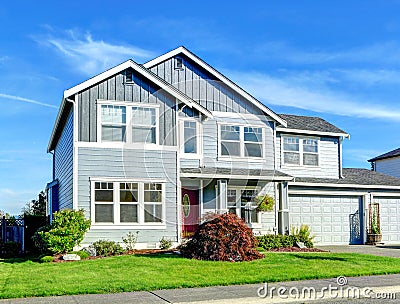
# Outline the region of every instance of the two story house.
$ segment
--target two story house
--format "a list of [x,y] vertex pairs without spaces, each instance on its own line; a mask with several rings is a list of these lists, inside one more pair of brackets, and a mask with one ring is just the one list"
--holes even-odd
[[[319,244],[361,244],[365,242],[368,203],[380,200],[383,241],[391,242],[400,241],[400,179],[363,169],[342,169],[342,142],[350,136],[344,131],[320,118],[282,114],[277,114],[201,59],[182,46],[141,65],[129,60],[65,91],[48,146],[48,152],[53,153],[53,181],[47,185],[49,214],[64,208],[83,209],[92,224],[82,244],[87,245],[99,239],[110,239],[118,242],[130,231],[139,231],[138,248],[155,248],[163,236],[177,244],[194,233],[199,223],[211,213],[232,212],[243,218],[255,234],[288,233],[292,225],[309,224]],[[254,198],[265,193],[275,199],[274,211],[258,213]]]

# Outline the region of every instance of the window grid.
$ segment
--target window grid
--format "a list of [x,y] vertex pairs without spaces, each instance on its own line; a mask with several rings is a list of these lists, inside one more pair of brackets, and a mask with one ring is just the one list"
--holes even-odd
[[318,139],[310,138],[288,137],[283,137],[283,163],[287,165],[296,165],[315,166],[319,166]]
[[112,141],[110,142],[119,141],[124,142],[126,139],[126,106],[108,105],[101,105],[101,123],[102,137],[102,141]]
[[256,209],[258,207],[254,203],[254,198],[258,195],[259,189],[247,189],[239,188],[235,189],[229,188],[227,190],[227,199],[228,211],[237,215],[243,219],[247,224],[259,224],[259,215]]
[[259,158],[263,158],[263,149],[264,145],[263,138],[263,128],[259,127],[250,127],[234,125],[220,125],[220,150],[219,155],[225,157],[238,157]]

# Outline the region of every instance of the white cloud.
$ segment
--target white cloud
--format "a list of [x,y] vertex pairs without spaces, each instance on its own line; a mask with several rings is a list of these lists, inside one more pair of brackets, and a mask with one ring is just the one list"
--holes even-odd
[[260,100],[268,104],[275,105],[292,107],[317,112],[328,113],[345,116],[352,116],[366,118],[373,118],[388,119],[400,121],[400,108],[396,108],[380,105],[372,100],[363,100],[359,97],[337,91],[333,91],[323,86],[315,86],[311,83],[309,84],[301,77],[301,81],[290,78],[275,78],[266,74],[256,73],[247,73],[231,72],[237,82],[249,92],[256,96]]
[[102,40],[94,40],[89,32],[83,36],[76,32],[71,30],[67,31],[60,37],[51,36],[46,38],[33,38],[38,42],[51,48],[64,57],[64,59],[76,69],[87,75],[93,75],[103,71],[112,67],[131,58],[135,60],[145,60],[149,59],[153,56],[152,52],[132,45],[114,44],[108,43]]
[[53,108],[58,108],[57,106],[45,103],[35,100],[22,97],[13,95],[6,94],[0,93],[0,98],[4,98],[14,100],[20,101],[24,102],[38,105]]

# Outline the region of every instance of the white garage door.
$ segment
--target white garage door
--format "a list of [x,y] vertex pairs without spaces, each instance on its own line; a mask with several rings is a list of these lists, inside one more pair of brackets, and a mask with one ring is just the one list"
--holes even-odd
[[291,226],[299,226],[302,224],[306,224],[310,226],[312,233],[316,236],[314,240],[316,244],[358,244],[362,242],[360,230],[360,221],[359,210],[361,203],[361,197],[337,196],[321,196],[299,195],[289,195],[290,222]]
[[379,203],[380,207],[380,218],[382,238],[382,242],[393,243],[400,243],[400,198],[382,198],[374,197],[373,201]]

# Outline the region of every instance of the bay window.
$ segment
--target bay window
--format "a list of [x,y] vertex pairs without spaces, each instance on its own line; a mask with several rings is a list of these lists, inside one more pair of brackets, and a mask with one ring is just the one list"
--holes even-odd
[[303,138],[292,136],[283,136],[283,164],[295,165],[318,166],[319,164],[318,143],[318,139],[312,138]]
[[92,183],[92,217],[94,225],[124,225],[159,224],[164,222],[164,211],[165,206],[164,199],[164,184],[151,182],[134,182],[96,181]]

